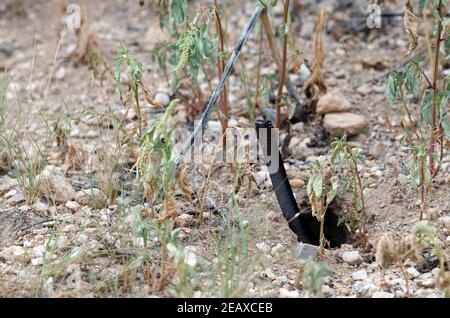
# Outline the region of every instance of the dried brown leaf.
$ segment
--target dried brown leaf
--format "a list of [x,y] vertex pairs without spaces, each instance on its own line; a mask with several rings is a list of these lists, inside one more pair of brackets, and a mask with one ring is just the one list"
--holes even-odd
[[409,55],[417,48],[419,40],[418,31],[419,23],[419,19],[414,13],[413,8],[409,0],[408,0],[405,5],[405,12],[404,16],[403,25],[405,29],[409,36],[410,42],[408,51],[407,55]]

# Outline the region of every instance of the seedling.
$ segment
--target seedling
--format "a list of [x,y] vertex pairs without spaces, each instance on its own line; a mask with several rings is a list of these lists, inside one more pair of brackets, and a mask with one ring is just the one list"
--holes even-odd
[[[365,212],[365,207],[364,190],[361,177],[358,166],[358,162],[364,163],[364,158],[362,154],[354,150],[348,143],[346,134],[342,138],[334,140],[331,144],[331,150],[330,159],[331,163],[337,163],[340,168],[341,172],[340,174],[343,180],[345,180],[353,195],[351,220],[344,218],[343,220],[350,231],[353,229],[355,222],[359,231],[360,239],[364,242],[366,241]],[[349,179],[342,175],[342,168],[345,164],[350,174]]]
[[320,258],[324,258],[324,246],[329,244],[324,236],[324,224],[326,212],[330,204],[334,199],[338,190],[338,179],[329,168],[325,157],[320,155],[312,167],[309,168],[309,180],[307,186],[307,192],[312,209],[312,214],[320,223]]

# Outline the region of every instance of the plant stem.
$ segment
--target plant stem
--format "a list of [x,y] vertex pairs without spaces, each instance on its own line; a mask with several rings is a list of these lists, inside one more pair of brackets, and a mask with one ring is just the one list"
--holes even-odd
[[[275,43],[273,32],[267,11],[266,9],[261,15],[261,21],[264,28],[272,55],[274,61],[279,71],[281,70],[281,58]],[[285,82],[290,96],[295,100],[298,114],[301,121],[307,121],[307,114],[303,108],[300,96],[292,82],[288,76],[285,76]]]
[[282,97],[284,82],[286,75],[286,70],[287,48],[287,37],[286,30],[288,22],[289,6],[289,0],[284,0],[284,15],[283,44],[282,53],[281,70],[278,89],[278,93],[276,101],[276,128],[280,129],[281,125],[281,105],[280,105]]
[[[256,88],[254,104],[255,107],[259,105],[260,86],[261,76],[262,53],[263,34],[263,30],[261,26],[260,30],[259,45],[258,62],[256,78]],[[253,114],[253,117],[255,117],[255,114]]]
[[[442,22],[443,18],[443,13],[442,0],[439,0],[439,2],[437,5],[437,10],[439,14],[437,29],[436,42],[434,63],[433,74],[433,84],[432,88],[433,92],[432,100],[433,106],[432,110],[433,124],[430,141],[430,152],[432,155],[435,151],[436,143],[437,136],[436,135],[440,130],[440,117],[439,104],[437,103],[438,83],[439,75],[440,53],[440,47],[442,39],[442,34],[443,26]],[[430,172],[433,177],[437,175],[440,169],[439,165],[436,165],[434,159],[430,156],[429,160],[430,164]],[[442,162],[443,150],[443,139],[441,135],[441,142],[440,140],[441,148],[441,160]]]
[[139,137],[142,136],[142,117],[140,105],[139,99],[138,88],[138,84],[135,84],[134,87],[134,92],[136,104],[136,111],[138,118],[138,125]]
[[362,218],[361,231],[363,235],[364,235],[366,231],[365,226],[365,201],[363,191],[362,182],[357,163],[356,159],[350,146],[347,143],[347,151],[350,156],[354,169],[355,177],[358,185],[361,204],[361,210]]
[[[217,58],[217,62],[219,81],[222,77],[224,68],[225,68],[223,55],[224,51],[224,46],[222,26],[220,18],[218,11],[218,1],[214,0],[216,23],[216,31],[219,36],[219,54]],[[222,133],[224,136],[223,141],[223,145],[226,146],[226,136],[225,136],[228,125],[228,106],[227,89],[225,85],[220,96],[221,109],[222,115]]]
[[421,221],[423,218],[423,216],[425,208],[425,165],[426,157],[421,157],[420,177],[420,185],[421,197],[420,212],[420,216],[419,220]]

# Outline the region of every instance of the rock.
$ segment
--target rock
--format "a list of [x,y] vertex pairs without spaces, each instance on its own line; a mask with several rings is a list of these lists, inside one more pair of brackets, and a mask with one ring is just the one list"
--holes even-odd
[[273,211],[270,211],[266,216],[266,218],[270,221],[278,223],[281,223],[283,221],[283,217],[281,213]]
[[439,222],[448,230],[450,231],[450,216],[444,216],[439,218]]
[[295,137],[293,137],[290,141],[289,146],[289,150],[292,155],[295,159],[301,160],[303,161],[307,159],[307,158],[315,155],[314,149],[307,146],[311,141],[311,139],[309,138],[304,138],[303,140],[299,138]]
[[23,213],[25,213],[31,211],[31,207],[27,205],[23,205],[19,207],[19,211]]
[[1,176],[0,179],[0,195],[12,189],[12,188],[17,186],[18,184],[17,180],[9,177],[10,176]]
[[65,176],[62,170],[56,167],[52,166],[48,166],[36,177],[36,183],[38,187],[39,194],[43,197],[53,201],[58,202],[64,203],[71,200],[75,197],[75,191]]
[[279,298],[299,298],[300,296],[298,290],[293,290],[291,291],[285,288],[280,288],[279,293]]
[[84,189],[77,192],[76,191],[75,197],[75,201],[79,204],[83,206],[89,206],[93,208],[97,208],[98,209],[104,207],[105,203],[106,203],[107,199],[103,192],[100,190],[96,188],[91,188],[89,189]]
[[194,267],[198,264],[198,259],[196,253],[196,248],[193,246],[186,246],[183,251],[184,257],[184,263],[189,266]]
[[44,292],[45,290],[46,295],[50,295],[54,293],[53,277],[50,277],[44,282],[43,287]]
[[347,251],[349,252],[344,252],[342,255],[342,260],[348,264],[351,265],[360,265],[363,261],[363,260],[359,252],[357,251]]
[[18,205],[25,202],[25,198],[21,193],[17,193],[15,194],[7,200],[7,203],[11,205],[12,206]]
[[373,293],[372,298],[394,298],[394,295],[390,293],[382,291],[375,291],[377,292]]
[[19,246],[11,246],[4,249],[0,252],[0,257],[1,257],[9,261],[19,261],[25,255],[25,251],[23,247]]
[[380,290],[378,286],[377,286],[372,282],[369,283],[364,285],[363,285],[358,289],[358,293],[361,295],[371,295],[376,292]]
[[167,93],[163,92],[158,92],[155,94],[154,101],[155,103],[163,106],[166,107],[170,104],[170,97]]
[[430,220],[435,220],[439,218],[440,216],[440,209],[436,208],[429,208],[427,212],[427,214]]
[[42,212],[47,212],[49,209],[48,205],[39,201],[32,206],[32,207],[34,211],[44,213]]
[[43,258],[45,256],[46,252],[45,246],[43,245],[38,245],[33,248],[33,254],[35,258]]
[[80,207],[78,203],[74,201],[67,201],[65,205],[65,207],[72,211],[73,212],[77,211]]
[[195,222],[195,220],[193,216],[189,214],[181,214],[181,215],[175,218],[175,226],[178,227],[188,227],[192,226]]
[[335,92],[330,92],[320,98],[317,104],[316,110],[318,114],[325,115],[323,114],[333,113],[344,112],[348,111],[351,107],[350,103],[342,94]]
[[341,113],[329,113],[325,115],[323,123],[324,128],[329,132],[332,137],[340,137],[346,134],[349,136],[355,136],[359,134],[367,127],[367,123],[366,118],[362,116],[357,114],[346,112]]
[[266,278],[270,279],[271,280],[275,280],[277,277],[273,272],[271,268],[269,268],[265,269],[265,270],[261,272],[260,277],[265,279]]
[[384,144],[377,142],[371,146],[369,150],[368,155],[374,159],[377,160],[383,157],[385,153],[385,148]]
[[267,243],[263,242],[256,244],[256,248],[261,252],[265,254],[268,254],[269,253],[271,249],[269,245]]
[[58,80],[63,80],[66,75],[66,69],[62,66],[58,68],[54,74],[54,78]]
[[285,247],[281,244],[279,244],[275,245],[275,246],[271,248],[271,254],[275,256],[276,255],[280,254],[281,252],[285,251]]
[[303,260],[312,260],[316,258],[318,253],[318,247],[310,244],[303,243],[299,243],[295,251],[295,254],[296,258]]
[[420,274],[414,267],[409,267],[409,269],[408,267],[406,271],[408,274],[409,278],[415,278],[421,275]]
[[291,187],[294,189],[303,189],[305,186],[305,181],[301,179],[294,179],[290,181]]
[[368,276],[366,270],[360,270],[358,271],[353,273],[352,276],[353,280],[358,281],[362,281],[366,279],[367,279]]
[[303,63],[300,68],[299,75],[300,75],[299,80],[301,85],[303,85],[310,77],[312,73],[311,72],[309,68]]
[[429,288],[434,286],[434,282],[433,275],[430,271],[429,273],[426,273],[422,274],[416,278],[415,282],[420,286],[425,288]]
[[253,175],[255,182],[258,188],[261,189],[265,188],[267,183],[269,180],[270,176],[268,171],[264,171],[264,170],[262,171],[254,172]]
[[44,259],[41,257],[37,258],[35,258],[31,260],[32,267],[33,266],[35,267],[40,266],[44,264]]

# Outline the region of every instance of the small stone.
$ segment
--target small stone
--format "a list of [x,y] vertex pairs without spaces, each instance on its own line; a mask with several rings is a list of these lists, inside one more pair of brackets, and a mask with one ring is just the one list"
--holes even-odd
[[248,227],[250,223],[249,220],[243,220],[241,224],[243,228],[247,228]]
[[265,279],[266,278],[271,279],[269,280],[274,280],[278,277],[273,273],[272,269],[269,268],[265,269],[265,270],[261,272],[260,276]]
[[420,280],[416,280],[417,284],[422,287],[429,288],[433,287],[434,285],[434,279],[430,278],[428,279]]
[[281,253],[285,250],[285,247],[281,244],[280,243],[271,248],[271,254],[275,256],[276,255],[280,254]]
[[167,93],[163,92],[158,92],[155,94],[154,101],[155,103],[163,106],[166,107],[170,104],[170,97]]
[[299,77],[300,83],[302,86],[310,77],[312,73],[311,72],[309,68],[303,63],[300,68],[300,79]]
[[267,171],[260,171],[253,173],[253,176],[256,184],[259,189],[261,189],[265,187],[266,181],[268,181],[270,177],[269,172]]
[[47,295],[50,295],[54,293],[53,281],[53,277],[50,277],[44,282],[43,287],[44,290]]
[[175,226],[177,227],[181,227],[183,228],[192,226],[195,222],[195,220],[193,216],[189,214],[181,214],[181,215],[175,218]]
[[359,252],[357,251],[349,251],[343,253],[342,256],[343,261],[350,265],[360,265],[363,261],[363,260]]
[[361,295],[371,295],[376,292],[380,290],[378,286],[377,286],[372,282],[369,283],[362,286],[358,289],[358,293]]
[[34,211],[44,213],[42,212],[47,212],[49,209],[48,205],[39,201],[32,206],[32,207]]
[[261,252],[265,254],[268,254],[269,253],[271,249],[269,245],[267,243],[263,242],[256,244],[256,248]]
[[79,204],[83,206],[89,206],[93,208],[97,208],[98,209],[104,207],[105,203],[107,199],[103,192],[100,190],[96,188],[92,188],[88,189],[84,189],[77,192],[76,191],[75,197],[75,201]]
[[444,216],[439,218],[439,222],[448,230],[450,231],[450,216]]
[[439,218],[440,216],[440,209],[436,208],[429,208],[427,212],[427,214],[430,220],[435,220]]
[[44,245],[38,245],[33,248],[33,254],[35,258],[43,258],[45,256],[46,250]]
[[17,193],[11,197],[7,200],[7,203],[13,206],[18,205],[25,202],[25,198],[21,193]]
[[77,241],[81,244],[86,244],[88,240],[88,236],[85,234],[82,233],[77,236]]
[[25,254],[25,251],[23,247],[19,246],[10,246],[0,251],[0,257],[1,257],[7,260],[12,261],[16,260],[17,261],[21,259]]
[[316,258],[318,253],[317,246],[316,246],[309,244],[303,243],[299,243],[295,251],[295,254],[296,258],[304,260],[312,260]]
[[53,166],[48,166],[36,177],[36,182],[39,192],[41,196],[50,200],[63,203],[72,200],[75,196],[75,191],[65,176],[61,169]]
[[31,211],[31,207],[27,205],[23,205],[19,207],[19,211],[23,213],[25,213]]
[[359,270],[361,271],[354,272],[352,275],[353,280],[357,281],[361,281],[367,279],[368,276],[366,270]]
[[39,258],[35,258],[31,260],[32,267],[33,266],[35,267],[40,266],[44,264],[44,259],[41,257],[37,257]]
[[78,203],[74,201],[67,201],[65,205],[65,207],[74,212],[78,210],[80,207]]
[[317,104],[316,112],[322,115],[330,113],[344,112],[348,111],[351,107],[350,102],[341,94],[337,92],[330,92],[320,98]]
[[348,136],[355,136],[361,133],[367,126],[367,121],[365,117],[361,115],[356,114],[347,112],[341,113],[329,113],[325,115],[323,123],[324,128],[329,132],[332,137],[342,137],[345,133]]
[[290,183],[293,189],[303,189],[305,186],[305,181],[301,179],[294,179],[290,181]]
[[0,195],[8,191],[14,187],[18,185],[18,183],[16,179],[13,179],[8,176],[1,176],[0,179]]
[[409,277],[411,278],[415,278],[421,275],[420,274],[414,267],[410,267],[406,270],[407,272]]
[[379,291],[375,291],[377,292],[373,293],[372,298],[394,298],[394,294],[388,293],[389,292]]
[[434,284],[433,273],[429,272],[430,273],[426,273],[422,274],[415,279],[417,280],[415,280],[418,285],[425,288],[429,288],[434,286]]
[[59,67],[54,74],[54,78],[58,80],[63,80],[66,74],[66,69],[63,67]]
[[280,288],[279,293],[279,298],[299,298],[300,296],[298,290],[293,290],[291,291],[285,288]]

